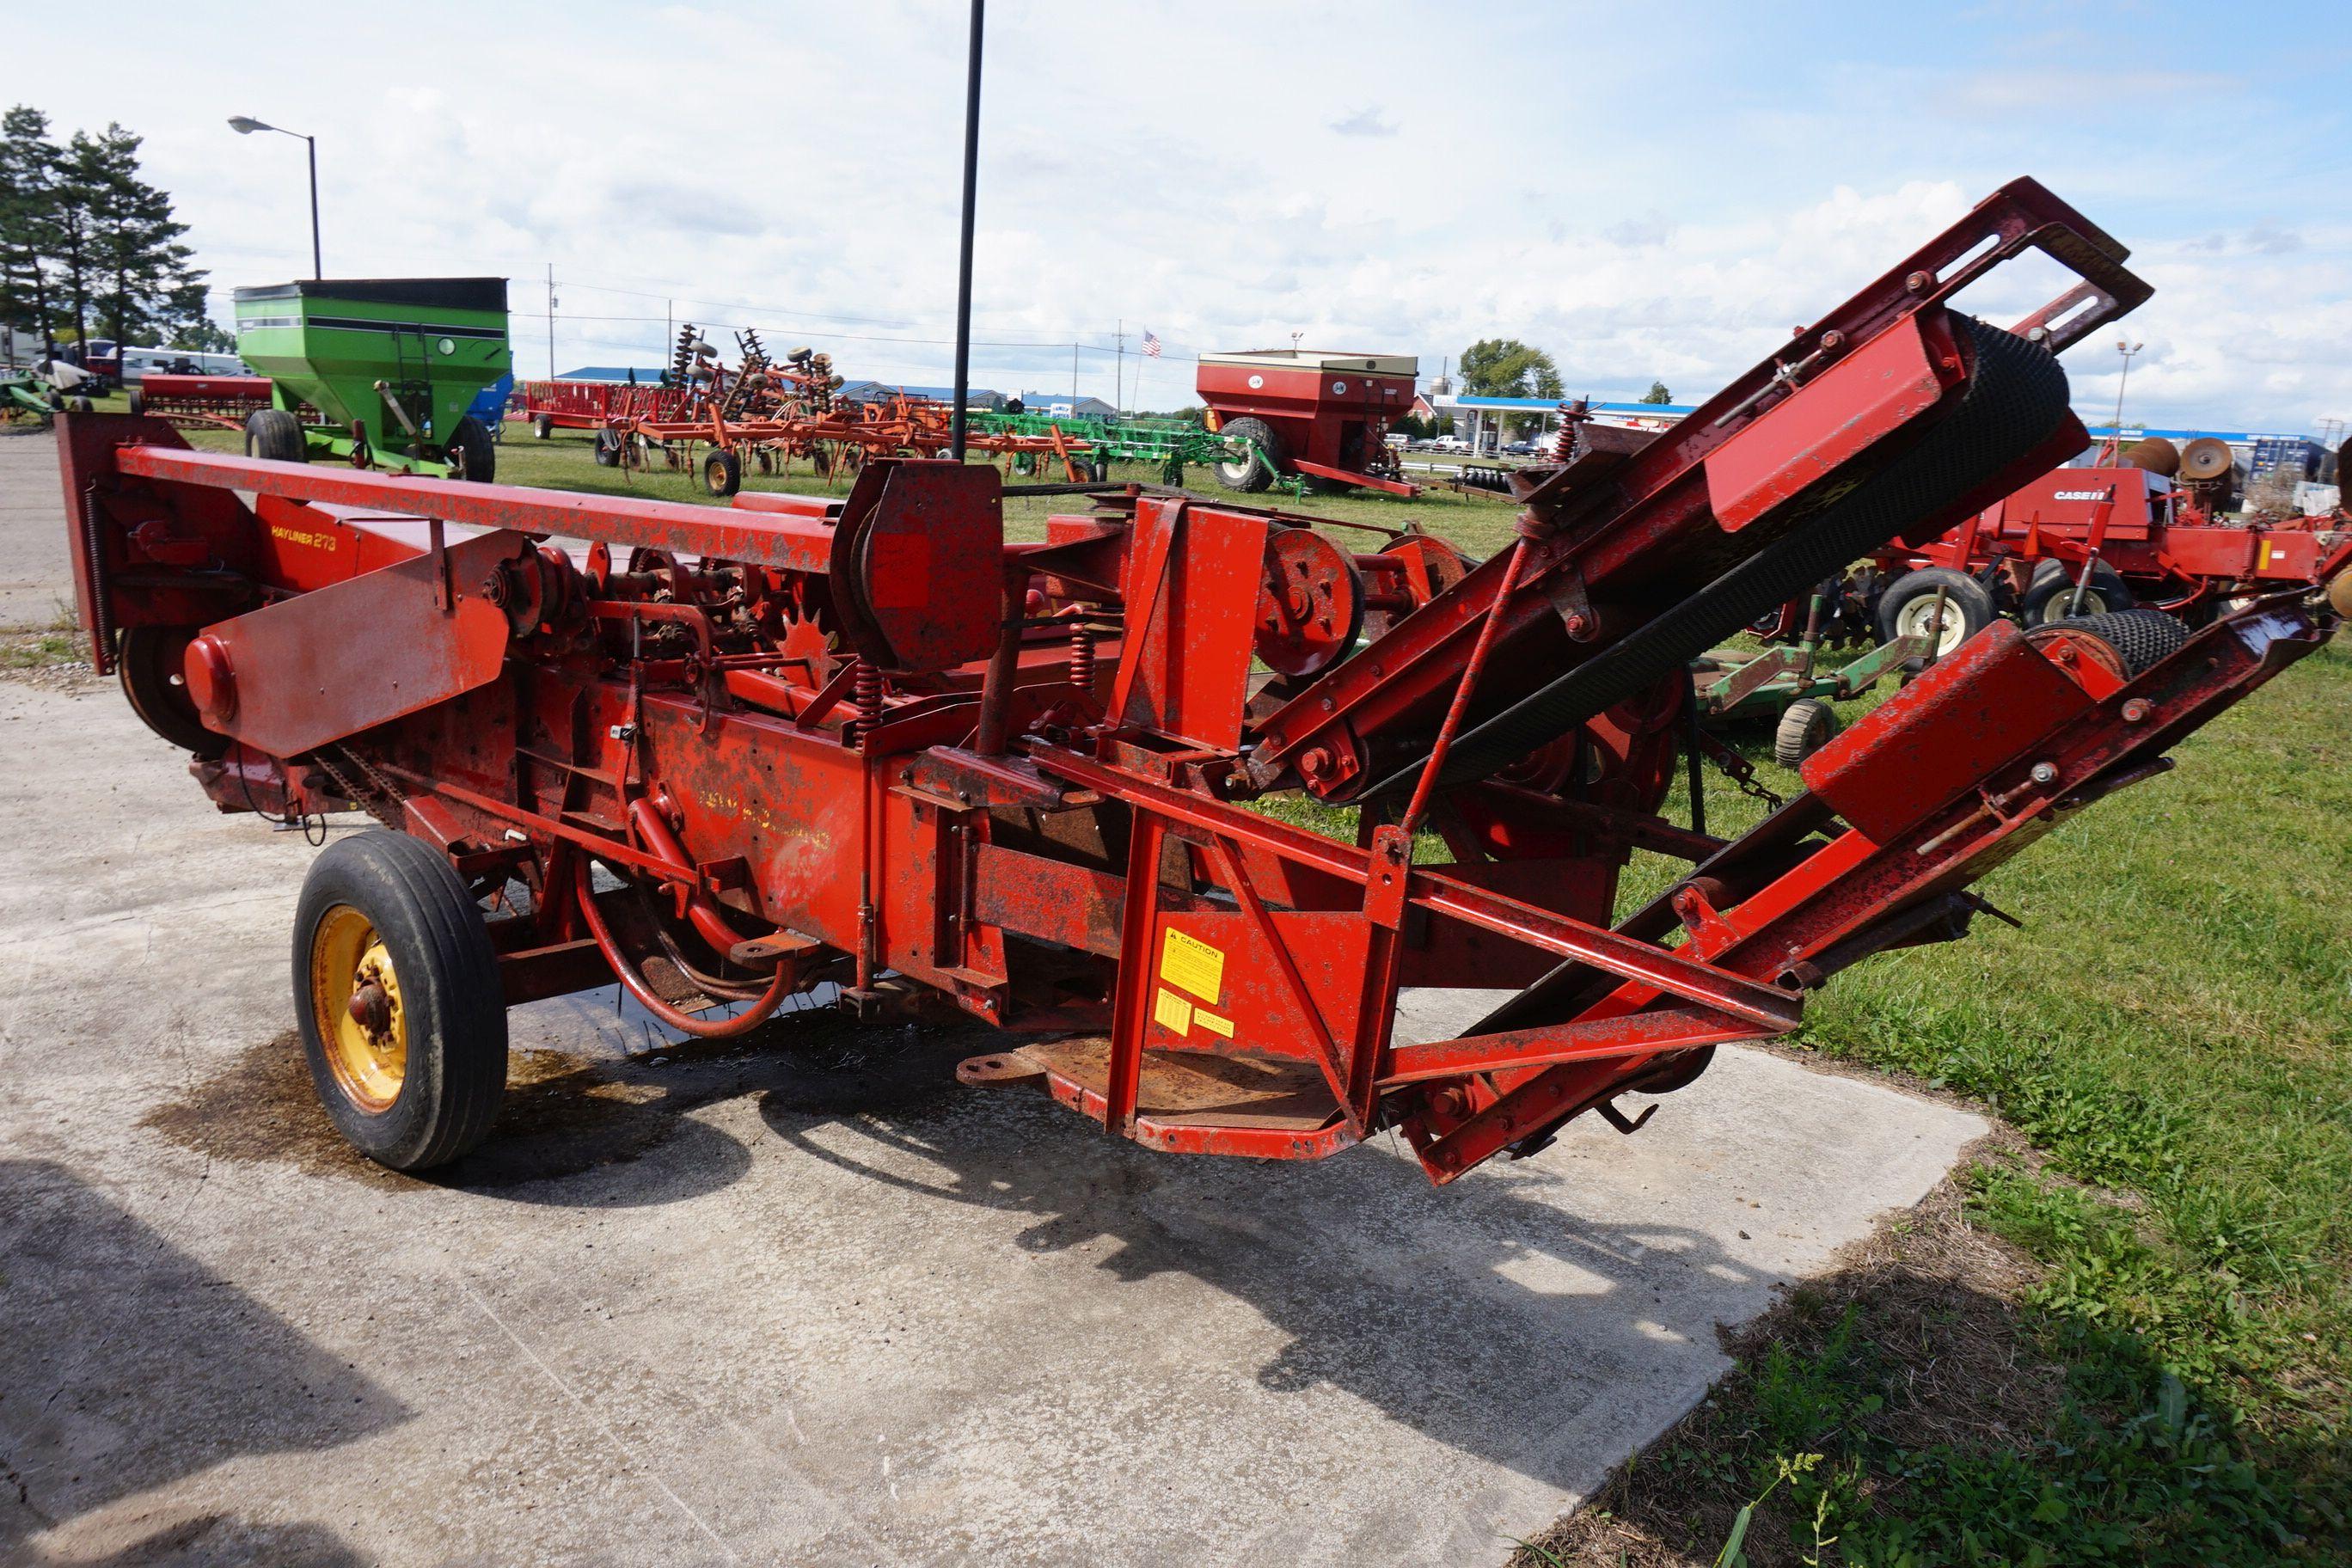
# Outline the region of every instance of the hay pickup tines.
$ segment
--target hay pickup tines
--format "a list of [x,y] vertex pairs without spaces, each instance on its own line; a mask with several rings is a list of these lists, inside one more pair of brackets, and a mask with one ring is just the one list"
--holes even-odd
[[[2031,182],[2000,192],[1668,433],[1630,438],[1589,427],[1568,463],[1525,476],[1517,542],[1474,564],[1418,536],[1350,554],[1294,516],[1172,494],[1105,491],[1034,543],[1004,541],[996,473],[926,459],[870,463],[843,500],[746,494],[730,510],[283,465],[190,451],[152,421],[68,416],[61,444],[85,622],[143,716],[198,753],[194,773],[221,807],[291,816],[354,805],[398,831],[342,838],[315,862],[296,929],[296,1006],[322,1098],[348,1137],[404,1168],[447,1160],[486,1133],[505,1068],[504,1005],[618,980],[682,1033],[737,1035],[813,986],[865,1011],[924,997],[1007,1031],[962,1079],[1036,1085],[1109,1131],[1166,1151],[1311,1159],[1396,1127],[1440,1183],[1505,1150],[1530,1152],[1587,1110],[1630,1130],[1615,1098],[1689,1083],[1717,1045],[1789,1031],[1811,988],[1872,952],[1961,936],[1979,903],[1968,885],[2075,810],[2166,765],[2166,748],[2322,641],[2333,616],[2306,592],[2265,598],[2166,650],[2095,623],[1975,638],[1806,763],[1807,791],[1728,842],[1669,821],[1688,659],[1802,586],[1897,535],[1926,540],[2084,446],[2053,353],[2145,298],[2116,245]],[[1952,293],[2031,247],[2067,263],[2082,285],[2005,332],[1948,310]],[[1401,987],[1489,987],[1504,1001],[1459,1038],[1398,1029]],[[1620,873],[1636,848],[1693,863],[1665,893],[1613,921]],[[1282,790],[1360,808],[1352,840],[1295,827],[1254,803]]]

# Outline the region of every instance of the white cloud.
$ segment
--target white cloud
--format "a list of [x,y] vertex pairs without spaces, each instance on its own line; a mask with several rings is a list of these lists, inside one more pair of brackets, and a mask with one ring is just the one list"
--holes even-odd
[[[2155,419],[2296,427],[2352,410],[2352,232],[2304,206],[2293,139],[2323,122],[2276,70],[2234,100],[2235,66],[2192,88],[2153,81],[2113,113],[2053,67],[2024,91],[2004,69],[2076,47],[2000,16],[1955,19],[1930,58],[1810,13],[1710,8],[1704,28],[1672,11],[1500,5],[1472,17],[1367,1],[1338,29],[1318,8],[1129,0],[1108,12],[1035,0],[992,5],[982,146],[975,380],[1066,387],[1073,338],[1103,349],[1150,326],[1168,347],[1146,373],[1146,403],[1183,401],[1191,352],[1307,339],[1420,353],[1430,372],[1475,337],[1504,331],[1550,348],[1575,391],[1639,391],[1657,377],[1697,398],[1892,264],[2001,181],[2029,168],[2137,250],[2160,291],[2130,327],[2150,345],[2131,374],[2131,411]],[[16,90],[69,127],[118,119],[147,136],[150,174],[173,192],[216,285],[277,280],[305,267],[309,235],[299,146],[281,137],[236,138],[220,121],[241,112],[320,133],[328,269],[342,274],[498,271],[512,278],[520,360],[543,371],[543,267],[559,276],[558,364],[662,358],[665,313],[829,348],[847,374],[938,382],[950,363],[965,12],[947,0],[883,0],[854,6],[644,8],[578,0],[562,7],[417,5],[383,16],[258,5],[220,14],[153,3],[13,16],[12,43],[28,58],[105,58],[103,72],[27,76]],[[2085,407],[2113,397],[2112,351],[2092,343],[2069,355]],[[2185,124],[2147,110],[2187,93],[2211,111]],[[1080,386],[1108,392],[1111,356],[1083,353]],[[1753,68],[1762,55],[1794,64],[1767,81]]]

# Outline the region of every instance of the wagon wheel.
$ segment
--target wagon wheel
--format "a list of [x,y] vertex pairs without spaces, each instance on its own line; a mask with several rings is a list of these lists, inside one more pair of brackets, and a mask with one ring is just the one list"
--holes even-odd
[[1349,553],[1309,528],[1285,528],[1268,536],[1260,584],[1254,651],[1269,668],[1292,678],[1311,675],[1328,668],[1352,650],[1364,625],[1366,593],[1362,578]]

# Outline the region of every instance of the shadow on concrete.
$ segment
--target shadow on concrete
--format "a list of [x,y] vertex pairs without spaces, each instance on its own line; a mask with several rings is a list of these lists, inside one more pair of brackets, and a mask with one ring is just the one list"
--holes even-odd
[[[965,1090],[945,1110],[930,1088],[972,1042],[921,1042],[889,1060],[851,1062],[836,1072],[807,1060],[761,1099],[763,1117],[776,1133],[805,1154],[927,1198],[1028,1216],[1019,1245],[1050,1253],[1108,1239],[1119,1245],[1098,1265],[1123,1284],[1177,1270],[1250,1304],[1290,1341],[1255,1376],[1271,1392],[1334,1386],[1457,1449],[1563,1489],[1595,1481],[1595,1453],[1632,1440],[1619,1400],[1673,1401],[1674,1389],[1652,1387],[1676,1338],[1716,1339],[1711,1321],[1675,1335],[1660,1320],[1692,1320],[1694,1291],[1729,1292],[1776,1280],[1728,1258],[1710,1236],[1675,1225],[1617,1226],[1589,1221],[1556,1205],[1557,1177],[1503,1165],[1435,1191],[1411,1163],[1366,1149],[1312,1163],[1175,1157],[1111,1137],[1033,1090]],[[844,1150],[845,1128],[866,1145]]]
[[[0,1562],[35,1561],[26,1542],[36,1533],[247,1454],[325,1450],[387,1429],[410,1418],[407,1406],[59,1165],[44,1161],[0,1160]],[[359,1560],[318,1525],[249,1525],[215,1515],[155,1531],[149,1515],[113,1556],[76,1562],[268,1561],[334,1563]]]

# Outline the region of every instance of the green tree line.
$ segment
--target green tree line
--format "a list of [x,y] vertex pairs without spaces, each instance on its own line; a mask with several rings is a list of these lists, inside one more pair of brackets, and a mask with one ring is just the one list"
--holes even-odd
[[110,336],[119,344],[150,342],[180,349],[225,350],[234,345],[205,315],[206,272],[194,267],[168,194],[142,178],[138,156],[142,139],[114,122],[95,136],[78,130],[63,143],[54,138],[45,113],[19,105],[0,117],[0,322],[42,341],[46,355],[54,356],[57,342]]

